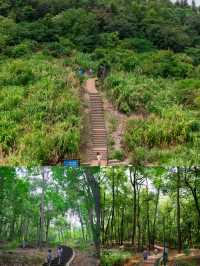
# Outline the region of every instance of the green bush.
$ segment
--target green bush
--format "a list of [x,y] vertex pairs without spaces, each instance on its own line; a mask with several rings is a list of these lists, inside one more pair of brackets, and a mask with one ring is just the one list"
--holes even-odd
[[143,56],[143,61],[141,65],[142,73],[146,75],[150,75],[156,77],[160,77],[167,78],[171,77],[178,78],[185,78],[190,76],[194,69],[193,65],[192,64],[192,60],[186,59],[186,57],[174,54],[172,51],[158,51],[154,53],[145,54],[147,55]]
[[128,74],[121,72],[112,72],[106,79],[104,85],[108,96],[116,106],[118,110],[123,112],[129,114],[133,112],[139,113],[154,112],[159,112],[163,107],[171,104],[171,97],[173,87],[171,86],[170,82],[160,79],[147,78],[146,76]]
[[6,48],[5,54],[10,57],[17,58],[25,56],[29,56],[31,55],[34,50],[35,52],[36,46],[37,48],[37,44],[38,43],[29,41],[25,41],[19,44],[14,46],[10,46]]
[[120,150],[114,150],[112,153],[111,158],[114,159],[121,161],[123,161],[125,157],[124,151]]
[[19,59],[5,61],[0,67],[1,83],[2,89],[0,92],[0,110],[2,114],[0,121],[1,128],[0,135],[0,148],[3,153],[3,160],[13,164],[19,164],[23,165],[32,164],[42,164],[55,163],[68,156],[78,156],[80,143],[80,131],[81,125],[80,105],[78,89],[79,83],[70,69],[65,69],[62,64],[61,60],[55,59],[44,60],[43,56],[39,54],[23,60]]
[[127,148],[129,151],[133,150],[138,146],[145,146],[150,148],[157,147],[164,148],[170,146],[181,144],[191,141],[190,131],[193,120],[189,120],[187,114],[179,108],[175,107],[174,108],[168,109],[163,110],[162,116],[160,117],[154,115],[150,115],[147,119],[141,119],[129,120],[127,126],[124,140]]
[[127,38],[129,39],[125,39],[120,42],[120,46],[123,48],[132,50],[140,53],[143,52],[148,52],[154,50],[155,48],[152,42],[146,39],[140,38]]
[[132,255],[128,252],[114,251],[104,251],[102,255],[101,256],[101,265],[104,266],[122,266],[131,256]]
[[51,42],[53,43],[49,43],[45,45],[44,53],[48,55],[50,55],[54,57],[61,57],[67,55],[69,55],[71,51],[71,48],[70,47],[66,47],[60,43],[58,42]]

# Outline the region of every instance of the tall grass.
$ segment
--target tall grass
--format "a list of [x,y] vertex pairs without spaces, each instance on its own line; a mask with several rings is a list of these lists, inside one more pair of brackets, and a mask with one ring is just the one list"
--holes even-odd
[[0,94],[1,98],[0,105],[1,116],[0,121],[1,126],[0,137],[1,148],[3,155],[2,162],[13,164],[28,164],[33,163],[45,164],[51,162],[57,162],[65,157],[72,156],[78,156],[79,151],[81,119],[80,111],[79,90],[79,83],[69,68],[65,69],[58,59],[51,59],[46,61],[44,57],[40,55],[35,55],[28,59],[23,59],[8,60],[0,65],[0,80],[1,90]]

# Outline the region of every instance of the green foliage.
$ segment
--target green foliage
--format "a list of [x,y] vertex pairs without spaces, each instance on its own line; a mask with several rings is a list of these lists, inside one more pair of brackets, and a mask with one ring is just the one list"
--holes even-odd
[[52,42],[48,44],[45,47],[44,53],[48,55],[49,55],[56,57],[62,57],[70,54],[70,48],[64,47],[61,43],[57,42]]
[[184,243],[183,250],[185,255],[188,256],[190,253],[189,245],[186,241],[186,243]]
[[121,161],[123,161],[125,157],[124,151],[122,150],[114,150],[111,155],[111,158],[114,159]]
[[151,41],[147,40],[148,39],[138,38],[127,38],[129,39],[125,39],[120,42],[120,46],[123,48],[135,51],[139,53],[149,52],[155,49],[154,46]]
[[164,109],[161,118],[154,115],[150,115],[147,119],[130,120],[127,126],[125,138],[125,142],[129,150],[133,149],[137,146],[147,146],[151,148],[155,146],[160,147],[164,147],[172,145],[182,144],[188,141],[191,141],[190,137],[191,128],[193,123],[193,119],[189,120],[189,118],[186,113],[180,109],[176,107],[169,109]]
[[60,63],[52,60],[48,62],[38,55],[26,60],[9,60],[1,66],[1,99],[0,106],[2,114],[1,119],[1,132],[0,136],[1,142],[1,148],[4,154],[4,160],[14,163],[30,164],[31,163],[46,163],[60,160],[66,156],[71,155],[78,154],[80,141],[80,118],[79,111],[80,105],[78,95],[78,90],[75,92],[79,84],[71,71],[66,72]]
[[127,252],[121,252],[117,250],[112,250],[114,251],[103,251],[102,255],[101,256],[101,265],[104,266],[122,266],[127,259],[131,257],[131,253]]
[[99,37],[99,43],[100,47],[105,48],[112,48],[116,47],[119,43],[119,37],[117,32],[113,32],[111,33],[101,33]]
[[10,46],[6,48],[5,54],[10,57],[17,58],[25,56],[31,56],[32,52],[35,51],[37,43],[32,41],[23,41],[25,42],[21,42],[21,43],[14,46]]
[[194,65],[199,65],[200,63],[200,48],[198,47],[194,47],[196,48],[190,48],[186,49],[186,53],[192,58]]
[[192,61],[184,55],[178,54],[177,55],[170,51],[158,51],[158,52],[150,54],[145,57],[142,65],[141,68],[142,73],[146,75],[151,75],[155,77],[160,77],[167,78],[171,77],[180,78],[185,78],[190,76],[193,70]]
[[96,36],[95,37],[96,32],[97,32],[95,15],[92,13],[80,8],[81,9],[68,9],[68,10],[61,13],[54,17],[52,21],[53,23],[53,27],[56,28],[57,33],[61,36],[64,36],[70,39],[79,49],[84,50],[90,50],[94,45],[95,40]]

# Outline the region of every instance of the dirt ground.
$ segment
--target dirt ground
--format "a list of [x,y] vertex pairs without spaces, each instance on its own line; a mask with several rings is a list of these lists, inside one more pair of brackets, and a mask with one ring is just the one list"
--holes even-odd
[[28,248],[24,249],[20,248],[15,249],[17,250],[12,251],[8,251],[0,250],[0,266],[3,262],[3,265],[25,265],[23,264],[34,266],[41,266],[45,261],[46,256],[47,252],[47,248],[41,251],[37,249]]
[[100,264],[99,260],[96,258],[84,252],[75,251],[75,257],[70,266],[99,266]]

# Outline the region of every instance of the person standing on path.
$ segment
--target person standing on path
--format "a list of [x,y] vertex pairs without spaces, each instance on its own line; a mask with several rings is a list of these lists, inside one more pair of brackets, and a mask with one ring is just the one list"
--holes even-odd
[[47,255],[47,260],[48,266],[50,266],[52,261],[52,253],[51,249],[49,249]]
[[143,253],[143,257],[145,261],[148,259],[148,253],[147,249],[144,249]]
[[62,256],[63,250],[61,246],[60,245],[57,249],[58,265],[59,264],[60,265],[62,261]]
[[97,156],[98,166],[102,165],[101,164],[102,155],[98,152],[97,151]]

